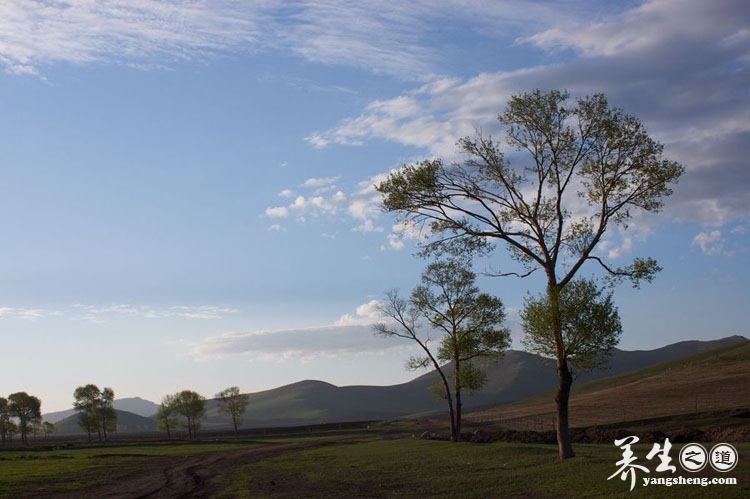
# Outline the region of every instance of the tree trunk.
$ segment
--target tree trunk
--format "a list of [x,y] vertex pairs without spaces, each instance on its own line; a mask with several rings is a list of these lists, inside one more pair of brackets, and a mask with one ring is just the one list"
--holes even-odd
[[565,359],[563,359],[562,363],[558,363],[558,368],[559,384],[555,400],[556,401],[557,415],[555,424],[557,436],[559,455],[560,459],[567,459],[575,456],[572,445],[569,429],[569,400],[572,383],[572,375]]
[[455,430],[456,438],[452,441],[457,442],[461,440],[461,431],[462,409],[460,375],[460,362],[457,356],[454,360],[454,382],[455,404]]
[[548,280],[548,285],[547,289],[551,314],[553,334],[556,354],[558,379],[558,390],[555,398],[557,413],[555,426],[558,445],[559,459],[565,459],[575,456],[572,446],[569,429],[569,400],[572,383],[572,375],[568,367],[562,330],[562,323],[559,299],[559,289],[554,275],[549,275]]

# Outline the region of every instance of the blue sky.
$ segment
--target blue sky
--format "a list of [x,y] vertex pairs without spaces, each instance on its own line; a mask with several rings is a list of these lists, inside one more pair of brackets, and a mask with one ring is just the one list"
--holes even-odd
[[[320,1],[68,1],[3,2],[0,8],[0,277],[0,332],[6,354],[0,368],[0,395],[25,390],[42,398],[44,411],[69,408],[75,387],[87,383],[113,387],[118,397],[141,396],[158,402],[162,396],[188,387],[209,396],[232,384],[249,393],[304,379],[322,379],[338,384],[394,384],[415,376],[402,368],[412,346],[373,336],[377,300],[391,287],[408,292],[417,282],[424,263],[414,256],[415,240],[380,209],[374,183],[402,164],[429,157],[456,158],[455,141],[479,128],[500,137],[496,118],[509,96],[535,88],[569,90],[574,97],[603,92],[612,104],[640,117],[671,159],[681,162],[687,171],[661,214],[636,218],[627,232],[610,232],[600,255],[622,265],[635,256],[654,256],[664,268],[654,283],[636,291],[622,285],[614,293],[625,325],[621,349],[649,349],[677,341],[748,334],[745,317],[750,279],[750,89],[750,14],[744,1],[660,0],[633,2],[412,1],[407,3]],[[536,275],[525,280],[481,278],[482,287],[505,300],[516,346],[520,348],[517,313],[527,291],[537,292],[543,284]],[[512,264],[501,249],[485,264],[510,269]]]

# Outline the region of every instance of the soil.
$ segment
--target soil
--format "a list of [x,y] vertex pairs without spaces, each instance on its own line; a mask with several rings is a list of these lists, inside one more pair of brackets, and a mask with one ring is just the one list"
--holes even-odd
[[[142,460],[129,466],[119,467],[115,470],[107,469],[106,483],[79,488],[74,491],[62,491],[46,492],[38,490],[18,491],[21,497],[73,499],[78,498],[138,499],[143,498],[210,498],[223,490],[223,481],[226,476],[241,466],[272,455],[331,444],[333,441],[311,441],[285,444],[270,444],[264,447],[229,451],[220,451],[184,457],[158,458],[151,460]],[[92,476],[92,482],[102,477]]]

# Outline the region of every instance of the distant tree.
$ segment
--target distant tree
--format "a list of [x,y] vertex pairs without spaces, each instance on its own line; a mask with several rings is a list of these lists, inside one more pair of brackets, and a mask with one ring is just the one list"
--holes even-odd
[[101,393],[98,387],[92,383],[87,385],[77,387],[74,392],[74,408],[79,414],[79,426],[87,432],[88,440],[92,441],[92,434],[95,430],[99,434],[99,423],[97,407],[99,398]]
[[242,423],[242,418],[246,410],[248,401],[248,396],[240,393],[240,390],[236,385],[225,389],[216,394],[215,397],[219,403],[219,412],[230,415],[236,435],[238,432],[238,425]]
[[[448,405],[451,428],[451,441],[459,442],[462,422],[462,393],[480,390],[484,384],[486,376],[471,360],[481,357],[499,357],[510,345],[509,331],[501,326],[505,318],[504,308],[500,299],[480,292],[475,283],[476,275],[465,260],[454,258],[430,263],[422,275],[422,284],[414,289],[409,300],[402,299],[395,290],[386,293],[386,300],[380,308],[381,315],[390,321],[375,324],[376,333],[383,336],[405,338],[416,342],[425,354],[413,357],[406,364],[411,369],[434,367],[442,382],[442,394]],[[431,338],[420,336],[417,331],[421,319],[441,335],[437,353],[432,352],[428,344]]]
[[205,416],[205,398],[194,391],[188,390],[184,390],[175,395],[175,405],[177,412],[186,418],[186,427],[188,428],[189,438],[194,438],[201,425],[201,421]]
[[[591,279],[572,280],[559,294],[559,303],[563,354],[566,362],[579,371],[583,372],[598,368],[604,368],[613,348],[618,344],[622,332],[622,328],[618,311],[612,300],[612,293],[604,294],[602,289]],[[526,349],[547,358],[556,358],[556,346],[549,300],[546,295],[527,298],[524,308],[521,314],[524,336],[523,343]]]
[[18,419],[18,426],[23,443],[27,443],[27,436],[33,425],[37,423],[41,420],[41,403],[40,399],[25,392],[16,392],[8,396],[9,408],[10,414]]
[[[603,95],[595,95],[570,102],[567,92],[535,90],[512,98],[498,120],[504,127],[509,149],[479,132],[458,142],[460,151],[465,154],[463,162],[449,165],[438,159],[407,165],[376,186],[383,195],[384,209],[400,214],[401,220],[427,229],[431,236],[422,248],[428,253],[459,247],[491,250],[494,242],[501,243],[521,265],[519,271],[493,271],[493,275],[526,277],[538,269],[544,272],[553,334],[558,378],[556,427],[559,457],[563,459],[574,456],[569,428],[568,406],[572,379],[564,348],[559,295],[585,264],[592,262],[600,267],[615,281],[629,279],[635,287],[644,281],[650,282],[660,268],[653,258],[635,258],[628,266],[615,267],[596,251],[608,228],[625,230],[635,212],[658,212],[684,170],[682,166],[663,157],[663,146],[651,138],[639,119],[610,106]],[[519,162],[513,164],[505,158],[504,149],[524,156]]]
[[3,397],[0,397],[0,442],[5,443],[9,438],[9,430],[11,423],[12,425],[11,418],[10,409],[8,400]]
[[113,406],[114,398],[114,392],[112,388],[106,387],[101,391],[97,401],[97,413],[105,441],[108,440],[108,432],[116,431],[117,427],[117,419],[116,412]]
[[177,395],[165,395],[162,400],[157,411],[157,420],[158,428],[166,431],[168,436],[168,440],[171,440],[171,430],[177,427],[178,421],[177,414],[178,416],[178,410],[176,404]]
[[108,440],[108,432],[115,431],[117,426],[116,419],[116,412],[113,406],[114,398],[114,391],[110,388],[105,388],[101,390],[94,384],[86,384],[88,385],[78,387],[74,392],[74,407],[79,413],[79,426],[87,432],[90,441],[92,434],[95,430],[99,440]]
[[55,426],[53,423],[45,421],[43,424],[43,429],[45,436],[50,436],[55,430]]

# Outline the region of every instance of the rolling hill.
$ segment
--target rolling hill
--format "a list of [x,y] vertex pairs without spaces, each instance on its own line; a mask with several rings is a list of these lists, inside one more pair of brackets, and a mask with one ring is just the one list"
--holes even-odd
[[[445,403],[433,395],[430,388],[438,379],[438,375],[431,371],[406,383],[388,386],[337,386],[321,381],[307,380],[264,391],[249,394],[249,401],[243,424],[243,428],[390,419],[414,415],[441,414],[445,411]],[[543,358],[526,352],[510,350],[501,361],[486,364],[487,382],[483,391],[464,397],[464,412],[476,411],[545,394],[544,403],[552,399],[548,394],[557,386],[554,366]],[[615,348],[607,370],[582,374],[575,379],[574,390],[586,382],[623,374],[654,365],[717,349],[749,343],[745,337],[733,336],[713,341],[686,341],[647,351],[623,351]],[[228,416],[219,413],[216,401],[210,399],[207,403],[207,418],[203,424],[203,428],[214,429],[231,425]],[[138,399],[127,399],[143,408],[141,415],[153,415],[156,410],[156,404]],[[44,416],[50,422],[50,416],[58,417],[61,413]],[[119,409],[121,401],[115,401],[115,407]]]

